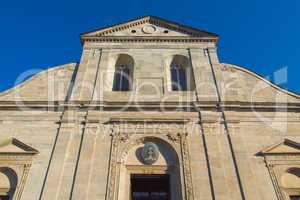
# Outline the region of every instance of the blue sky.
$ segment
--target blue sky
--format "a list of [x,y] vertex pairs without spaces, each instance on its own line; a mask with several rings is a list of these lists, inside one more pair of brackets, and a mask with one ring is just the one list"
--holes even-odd
[[41,70],[53,66],[70,62],[79,61],[81,52],[81,46],[79,38],[80,33],[146,15],[154,15],[205,30],[216,33],[220,36],[218,47],[218,53],[221,61],[241,65],[263,76],[268,76],[270,80],[274,81],[274,72],[287,66],[287,81],[281,84],[281,86],[295,92],[300,93],[299,75],[300,59],[300,1],[296,0],[283,1],[275,0],[271,1],[255,0],[199,0],[189,1],[167,0],[139,0],[115,1],[87,0],[83,1],[71,0],[43,0],[36,1],[30,0],[23,1],[18,0],[14,1],[2,1],[0,9],[0,36],[1,40],[0,51],[0,92],[13,86],[18,76],[27,70],[34,69]]

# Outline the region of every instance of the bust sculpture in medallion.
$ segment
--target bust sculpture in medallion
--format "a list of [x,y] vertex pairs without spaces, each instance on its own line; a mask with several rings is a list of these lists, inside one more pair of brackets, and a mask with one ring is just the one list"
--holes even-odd
[[159,156],[159,152],[158,148],[156,144],[151,142],[146,142],[144,146],[142,152],[142,158],[145,164],[151,165],[152,164],[156,162]]

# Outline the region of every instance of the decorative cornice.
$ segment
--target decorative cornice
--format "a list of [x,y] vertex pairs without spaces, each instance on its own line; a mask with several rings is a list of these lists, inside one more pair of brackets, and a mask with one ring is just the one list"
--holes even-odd
[[147,23],[148,23],[172,30],[187,34],[191,36],[208,36],[217,38],[218,36],[217,34],[198,29],[185,25],[158,17],[156,16],[147,16],[143,17],[132,20],[114,25],[98,29],[88,32],[82,33],[81,36],[85,36],[93,34],[93,35],[98,36],[104,36],[109,34],[127,29]]
[[[285,138],[285,139],[262,150],[260,153],[261,154],[264,156],[286,156],[284,157],[291,156],[300,156],[300,144],[296,142]],[[280,146],[285,146],[293,148],[289,151],[285,151],[277,150]]]
[[142,118],[144,119],[138,118],[126,118],[122,117],[124,118],[111,118],[109,121],[109,123],[167,123],[179,123],[179,124],[191,122],[189,121],[191,120],[184,118],[167,119],[165,118]]
[[[150,102],[130,102],[132,103],[124,102],[95,101],[89,102],[85,101],[67,102],[57,102],[53,103],[48,101],[24,101],[21,105],[16,102],[12,101],[3,102],[3,100],[0,104],[0,110],[6,110],[29,111],[51,111],[60,112],[63,110],[77,110],[79,111],[105,109],[108,110],[114,110],[126,107],[128,110],[141,109],[148,110],[146,109],[152,110],[156,109],[158,110],[162,108],[166,110],[170,109],[179,108],[188,109],[191,111],[197,111],[194,109],[199,108],[209,110],[215,110],[216,108],[217,102],[212,101],[182,102],[164,102],[163,106],[161,105],[162,101]],[[294,102],[296,103],[262,102],[252,102],[230,101],[225,101],[218,104],[225,110],[235,110],[252,111],[278,111],[282,110],[284,112],[295,112],[300,110],[300,103]],[[56,116],[53,115],[53,120]]]
[[[19,155],[31,155],[38,154],[39,152],[39,151],[28,145],[22,142],[15,138],[9,138],[0,144],[0,155],[10,155],[14,156]],[[7,151],[6,152],[5,147],[8,146],[11,145],[21,150],[23,151]],[[4,150],[1,149],[4,148]]]
[[82,37],[82,41],[85,42],[100,42],[119,43],[156,43],[160,42],[165,43],[214,43],[218,40],[214,38],[196,37],[189,38],[185,37],[123,37],[102,37],[88,36],[84,36],[86,37]]
[[[175,22],[167,20],[154,16],[147,16],[115,25],[98,29],[88,32],[81,34],[81,39],[82,43],[87,42],[137,42],[141,43],[146,42],[177,42],[175,43],[181,42],[185,43],[190,42],[217,42],[218,37],[216,34],[201,30]],[[123,31],[130,28],[141,25],[146,24],[146,23],[161,27],[170,30],[188,35],[185,37],[180,37],[176,38],[162,36],[152,37],[139,37],[141,36],[133,37],[111,37],[110,35],[116,32]]]

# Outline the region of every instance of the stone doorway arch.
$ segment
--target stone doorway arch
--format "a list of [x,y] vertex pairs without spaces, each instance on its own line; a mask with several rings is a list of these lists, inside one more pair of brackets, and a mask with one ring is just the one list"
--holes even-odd
[[[130,200],[131,194],[131,187],[130,176],[134,174],[163,175],[168,175],[170,178],[169,182],[170,194],[169,194],[172,200],[182,199],[181,189],[180,166],[178,155],[176,151],[171,144],[160,138],[156,137],[144,137],[139,139],[134,143],[126,147],[120,164],[120,172],[119,191],[118,200]],[[152,164],[147,164],[143,161],[142,154],[143,149],[145,144],[154,143],[158,148],[158,157],[156,161]]]
[[[155,134],[151,135],[136,134],[130,135],[132,136],[121,134],[112,134],[112,143],[110,167],[106,199],[121,200],[130,200],[130,174],[166,174],[170,175],[170,192],[172,200],[193,200],[193,195],[192,182],[189,161],[189,155],[186,137],[186,134],[162,135]],[[159,158],[154,164],[150,165],[143,163],[140,154],[142,148],[147,142],[151,142],[157,145],[159,150]]]

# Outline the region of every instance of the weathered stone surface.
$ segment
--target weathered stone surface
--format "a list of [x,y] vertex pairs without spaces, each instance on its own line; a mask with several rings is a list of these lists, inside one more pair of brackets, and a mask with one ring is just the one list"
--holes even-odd
[[[56,67],[40,73],[21,84],[0,94],[0,145],[0,173],[0,180],[6,180],[8,168],[15,172],[18,181],[15,189],[14,200],[71,200],[83,199],[96,200],[130,200],[130,174],[170,174],[170,190],[172,200],[272,200],[289,200],[289,195],[300,195],[299,177],[295,175],[300,166],[300,114],[300,96],[282,89],[252,72],[236,65],[220,63],[216,51],[217,35],[174,23],[155,17],[145,17],[119,25],[82,34],[83,51],[80,64],[72,63]],[[172,91],[171,65],[174,57],[180,55],[188,59],[188,66],[194,76],[194,91]],[[132,77],[132,91],[112,91],[115,75],[116,62],[119,56],[125,54],[134,59]],[[145,164],[141,158],[140,151],[147,142],[156,143],[159,152],[158,159],[152,164]],[[39,152],[31,153],[23,151],[7,142],[13,137],[26,147],[35,149]],[[0,195],[7,195],[7,188],[0,188]],[[189,82],[192,76],[187,76]]]

